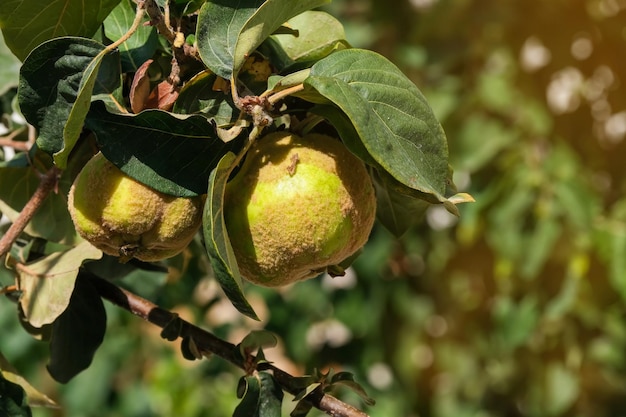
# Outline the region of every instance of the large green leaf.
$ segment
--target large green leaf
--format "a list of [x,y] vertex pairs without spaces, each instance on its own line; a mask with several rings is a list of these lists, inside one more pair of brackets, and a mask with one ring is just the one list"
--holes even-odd
[[20,303],[26,319],[33,326],[39,328],[47,324],[53,323],[67,308],[81,264],[87,259],[100,259],[103,253],[87,242],[84,242],[66,252],[57,252],[26,265],[19,270],[19,281],[22,294],[20,298]]
[[95,102],[87,118],[87,127],[95,132],[102,153],[125,173],[141,182],[167,194],[189,197],[206,193],[207,182],[211,171],[216,167],[221,157],[230,151],[236,151],[242,145],[236,140],[225,143],[217,137],[215,129],[210,120],[201,115],[182,116],[159,110],[146,110],[138,114],[114,114],[107,111],[102,103]]
[[291,18],[307,10],[326,4],[330,0],[300,0],[296,2],[289,0],[239,0],[230,2],[209,1],[200,10],[197,29],[198,50],[205,64],[218,75],[226,79],[236,76],[247,58],[256,48],[285,22]]
[[230,152],[222,158],[210,176],[207,193],[209,197],[204,209],[203,220],[203,227],[206,249],[211,261],[215,276],[230,301],[241,313],[258,320],[257,316],[245,297],[242,290],[242,280],[226,228],[223,213],[223,204],[225,187],[233,167],[234,155]]
[[[139,26],[132,36],[118,47],[120,54],[123,68],[123,72],[134,72],[146,61],[152,57],[158,45],[158,38],[156,30],[153,26],[143,24]],[[135,19],[136,13],[136,4],[130,0],[122,0],[118,6],[111,12],[104,22],[104,32],[107,38],[116,41],[122,37],[131,27]],[[149,22],[146,16],[144,23]]]
[[76,281],[74,290],[68,307],[58,319],[53,323],[52,337],[50,343],[50,360],[47,367],[50,374],[55,380],[63,383],[67,382],[90,365],[94,355],[103,340],[106,328],[106,313],[101,299],[97,291],[87,278],[79,277]]
[[120,0],[91,0],[87,3],[83,0],[3,0],[0,4],[0,26],[4,34],[6,43],[16,56],[22,60],[38,45],[48,40],[59,37],[68,36],[92,37],[111,10],[118,4]]
[[448,174],[448,154],[446,138],[442,128],[421,92],[395,65],[380,55],[367,50],[349,49],[336,52],[317,62],[311,69],[310,77],[304,83],[314,89],[344,112],[353,124],[361,143],[344,141],[350,149],[356,149],[356,153],[364,147],[379,166],[402,184],[423,194],[433,202],[443,202],[447,200],[444,196]]
[[60,168],[65,168],[68,156],[80,135],[89,106],[93,89],[97,79],[98,71],[104,61],[110,68],[105,68],[105,72],[117,68],[117,55],[112,55],[110,60],[105,60],[105,47],[100,43],[89,39],[66,37],[51,40],[39,46],[29,55],[21,69],[18,93],[21,110],[28,121],[39,129],[37,143],[42,150],[55,155],[55,161]]

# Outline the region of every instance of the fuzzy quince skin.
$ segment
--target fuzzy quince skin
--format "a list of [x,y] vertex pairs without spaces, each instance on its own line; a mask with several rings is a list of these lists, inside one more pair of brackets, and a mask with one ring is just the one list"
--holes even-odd
[[105,158],[102,154],[98,153],[88,161],[73,183],[68,198],[68,208],[77,231],[82,237],[107,254],[120,257],[122,263],[134,258],[148,262],[156,261],[171,257],[181,252],[190,242],[201,225],[204,200],[202,196],[191,198],[176,197],[159,192],[129,177]]
[[365,165],[335,138],[319,134],[310,134],[302,137],[286,132],[265,135],[249,152],[241,169],[226,187],[224,207],[225,222],[241,274],[247,280],[262,286],[274,287],[288,284],[316,276],[331,266],[337,265],[353,255],[366,243],[375,219],[376,200],[373,186]]

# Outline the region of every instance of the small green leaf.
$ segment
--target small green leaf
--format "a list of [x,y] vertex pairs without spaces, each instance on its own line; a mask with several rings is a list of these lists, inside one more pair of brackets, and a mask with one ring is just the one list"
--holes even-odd
[[171,342],[177,340],[181,336],[182,330],[182,322],[180,318],[176,313],[172,318],[161,330],[160,335],[162,338]]
[[0,372],[0,415],[8,417],[31,417],[32,415],[30,408],[27,403],[27,398],[24,389],[19,385],[5,379],[2,372]]
[[83,242],[77,246],[64,252],[57,252],[29,264],[19,270],[19,281],[22,294],[20,302],[23,311],[26,318],[31,325],[38,328],[55,321],[66,309],[70,301],[79,269],[84,260],[101,258],[102,252],[87,242]]
[[314,391],[319,388],[322,384],[321,382],[312,382],[307,385],[306,388],[301,391],[294,397],[294,401],[298,401],[304,399]]
[[347,387],[360,396],[364,401],[367,405],[371,406],[375,405],[375,400],[368,396],[366,392],[362,386],[354,380],[353,374],[349,372],[339,372],[331,377],[330,383],[328,388],[332,388],[333,386],[342,385]]
[[308,68],[284,76],[274,75],[270,76],[268,80],[268,90],[275,92],[283,90],[287,88],[293,87],[303,83],[310,75],[310,69]]
[[290,414],[290,417],[306,417],[313,407],[313,405],[309,402],[305,400],[303,400],[298,402],[296,406],[292,411]]
[[63,383],[67,382],[90,365],[94,355],[103,340],[106,327],[106,313],[100,296],[88,279],[79,277],[77,281],[68,307],[62,315],[57,318],[53,325],[52,336],[50,343],[50,360],[47,367],[50,374],[57,381]]
[[254,417],[258,416],[259,404],[261,397],[261,381],[258,375],[252,375],[241,378],[237,391],[237,396],[242,399],[234,411],[233,417]]
[[3,0],[0,4],[0,27],[3,31],[6,43],[16,56],[22,60],[37,46],[51,39],[66,36],[92,37],[106,17],[121,0],[94,0],[87,2],[83,0]]
[[87,119],[87,127],[95,132],[99,146],[104,156],[128,175],[159,191],[176,196],[189,197],[204,194],[210,173],[217,165],[221,157],[231,151],[238,151],[242,143],[236,140],[225,143],[217,137],[214,127],[206,117],[199,115],[181,116],[159,110],[146,110],[138,114],[115,114],[108,112],[101,101],[93,104]]
[[257,316],[245,297],[242,290],[242,281],[233,250],[227,233],[223,215],[223,203],[225,187],[233,167],[235,155],[228,152],[220,161],[210,175],[207,194],[208,199],[204,209],[203,220],[203,230],[206,248],[216,277],[224,292],[239,312],[258,321]]
[[200,359],[204,356],[200,351],[194,339],[190,336],[187,336],[182,339],[181,344],[181,351],[184,358],[191,361]]
[[[16,371],[0,352],[0,378],[4,378],[7,381],[19,385],[25,392],[27,396],[27,401],[30,406],[54,408],[58,408],[58,405],[47,396],[36,389],[23,377],[19,375]],[[2,389],[0,389],[0,396],[2,396]],[[0,412],[2,409],[0,405]]]
[[377,164],[402,184],[421,193],[432,202],[446,202],[444,195],[448,176],[448,154],[446,137],[432,110],[419,90],[395,65],[380,55],[370,51],[350,49],[336,52],[317,62],[311,69],[311,74],[305,83],[334,104],[349,117],[361,142],[343,140],[346,146],[358,155],[365,148]]
[[261,348],[271,347],[275,347],[278,343],[278,339],[274,333],[264,330],[254,330],[244,337],[244,339],[240,342],[239,347],[242,357],[254,352]]

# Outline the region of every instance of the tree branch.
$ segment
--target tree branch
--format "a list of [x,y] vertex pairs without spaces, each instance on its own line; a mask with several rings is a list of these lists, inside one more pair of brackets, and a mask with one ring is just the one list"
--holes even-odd
[[13,244],[24,230],[51,191],[56,188],[61,171],[56,167],[52,167],[47,173],[42,176],[39,185],[16,219],[4,235],[0,240],[0,259],[2,259],[9,251]]
[[[241,357],[238,347],[231,343],[223,340],[209,332],[181,319],[175,314],[158,306],[150,301],[117,286],[110,282],[98,277],[89,274],[91,280],[101,297],[145,320],[159,327],[163,328],[178,318],[181,324],[180,337],[192,337],[199,350],[204,353],[211,353],[224,359],[240,368],[245,369],[245,358]],[[334,417],[368,417],[366,413],[320,390],[315,390],[305,398],[315,407]],[[283,388],[287,392],[293,395],[299,394],[301,389],[295,377],[270,364],[264,364],[263,369],[271,370],[276,380]]]

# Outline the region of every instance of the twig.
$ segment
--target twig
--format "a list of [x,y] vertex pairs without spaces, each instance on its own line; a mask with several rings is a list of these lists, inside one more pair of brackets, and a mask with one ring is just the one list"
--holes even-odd
[[22,141],[13,140],[26,129],[23,126],[22,128],[15,130],[7,135],[0,137],[0,146],[5,146],[10,147],[18,151],[28,151],[31,147],[33,143]]
[[295,86],[281,90],[269,96],[268,101],[272,106],[282,99],[290,95],[304,90],[304,84],[300,84]]
[[145,6],[144,1],[138,1],[137,5],[135,18],[131,26],[127,32],[115,42],[107,46],[106,51],[112,51],[125,42],[134,34],[139,27],[141,23],[144,14]]
[[52,167],[47,173],[43,175],[39,184],[34,193],[24,207],[13,224],[9,228],[5,234],[0,240],[0,259],[2,259],[9,251],[13,244],[26,227],[51,191],[56,188],[61,171],[56,167]]
[[[133,293],[119,287],[108,281],[89,274],[91,280],[101,297],[147,321],[159,327],[163,328],[175,320],[178,316]],[[205,353],[209,352],[222,358],[240,368],[245,369],[245,359],[241,356],[237,346],[221,339],[211,333],[179,318],[181,324],[180,337],[191,337],[200,351]],[[315,407],[334,417],[368,417],[366,413],[320,390],[315,390],[305,398]],[[271,370],[277,382],[288,392],[293,395],[299,394],[301,389],[295,377],[270,364],[264,364],[263,369]]]
[[[174,32],[169,24],[169,17],[164,16],[159,6],[155,0],[145,0],[145,9],[150,18],[151,25],[155,26],[160,34],[165,37],[170,44],[175,47],[177,44],[177,34]],[[197,49],[193,46],[185,42],[184,41],[181,47],[185,56],[193,58],[201,62]]]

